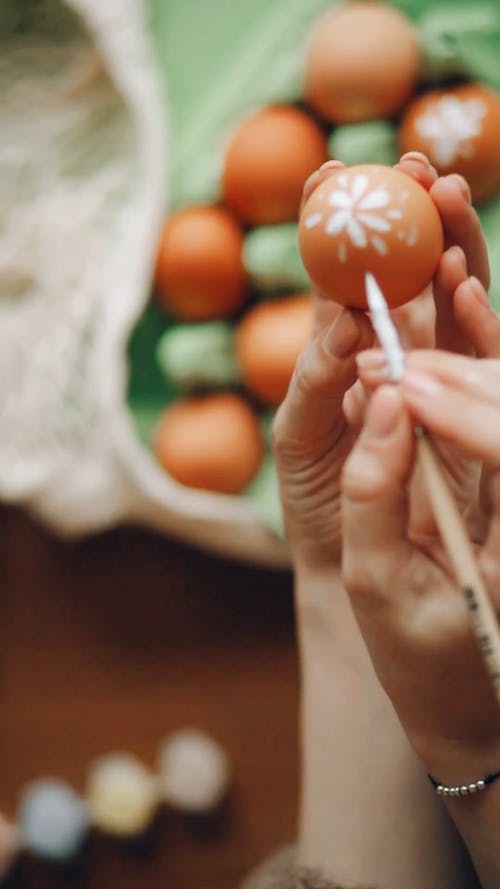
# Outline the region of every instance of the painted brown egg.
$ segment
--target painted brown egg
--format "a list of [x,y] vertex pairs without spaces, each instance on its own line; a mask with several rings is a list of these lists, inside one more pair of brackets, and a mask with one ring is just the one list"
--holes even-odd
[[242,260],[243,232],[237,221],[226,209],[215,206],[194,206],[174,212],[167,220],[161,236],[156,265],[155,284],[158,299],[167,311],[184,320],[198,321],[231,316],[239,309],[247,297],[248,281]]
[[323,296],[344,305],[366,309],[365,276],[368,271],[374,275],[391,307],[399,306],[420,294],[433,277],[443,250],[443,235],[441,222],[436,206],[424,188],[413,179],[398,170],[380,165],[360,165],[336,170],[310,196],[302,211],[299,226],[299,245],[304,264],[317,291]]
[[408,19],[398,10],[383,3],[355,1],[340,5],[320,20],[311,38],[307,53],[304,90],[306,99],[317,112],[332,123],[351,123],[390,116],[399,111],[415,90],[421,67],[421,50],[416,30]]
[[500,96],[489,89],[477,84],[467,84],[450,89],[433,91],[422,95],[410,105],[402,121],[399,136],[401,151],[417,150],[426,154],[440,174],[459,173],[466,178],[470,186],[473,200],[479,202],[492,197],[500,187]]
[[242,397],[231,393],[218,393],[205,396],[196,396],[178,401],[164,413],[160,420],[155,437],[154,448],[157,458],[165,470],[178,482],[188,487],[226,494],[239,494],[251,481],[260,467],[264,452],[264,447],[258,417]]
[[305,113],[293,107],[273,106],[262,110],[246,119],[233,135],[226,152],[223,173],[223,189],[224,201],[235,214],[250,225],[264,225],[291,221],[297,218],[304,180],[328,158],[326,137],[314,121]]
[[285,397],[298,355],[305,349],[311,337],[313,324],[313,309],[311,296],[307,294],[297,294],[291,296],[260,303],[248,311],[239,324],[236,333],[236,353],[241,372],[243,383],[252,394],[266,404],[279,404]]

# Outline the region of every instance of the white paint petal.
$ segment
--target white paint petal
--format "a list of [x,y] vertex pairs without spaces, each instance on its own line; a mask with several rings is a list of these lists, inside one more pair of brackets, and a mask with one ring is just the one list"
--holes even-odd
[[477,120],[479,120],[485,117],[487,112],[487,108],[484,102],[480,99],[469,99],[464,102],[464,107],[467,115]]
[[348,222],[350,218],[350,211],[346,209],[344,210],[340,210],[330,216],[327,221],[326,226],[326,232],[330,235],[335,235],[341,232]]
[[407,234],[406,238],[406,242],[408,246],[415,246],[418,240],[419,236],[419,230],[417,224],[414,223],[410,228]]
[[346,263],[347,259],[347,247],[345,243],[341,243],[338,248],[338,257],[340,262],[342,263]]
[[359,204],[359,210],[366,210],[379,209],[387,206],[390,202],[390,198],[388,193],[384,186],[382,186],[369,192]]
[[436,114],[430,112],[427,114],[416,120],[416,129],[421,137],[431,142],[442,137],[444,127],[445,135],[448,131],[448,129],[441,120],[441,118]]
[[352,187],[352,196],[354,201],[358,201],[360,197],[364,194],[369,184],[369,180],[367,176],[363,174],[359,174],[354,176]]
[[403,213],[400,209],[394,208],[395,209],[390,209],[387,213],[387,217],[390,219],[394,220],[398,220],[403,218]]
[[344,209],[349,209],[352,207],[353,203],[352,197],[345,191],[336,189],[329,193],[328,198],[328,202],[331,206]]
[[306,217],[305,222],[305,228],[310,229],[315,228],[322,221],[323,217],[323,213],[319,212],[315,212]]
[[347,223],[347,230],[352,242],[356,247],[365,248],[368,243],[364,230],[355,217],[351,216]]
[[452,165],[460,153],[460,143],[452,140],[444,139],[435,142],[430,153],[431,154],[431,158],[438,166],[445,167]]
[[389,232],[391,229],[391,222],[383,217],[373,214],[361,212],[356,215],[360,222],[370,229],[378,232],[385,233]]
[[460,101],[457,97],[447,96],[442,98],[435,108],[422,116],[417,122],[417,126],[424,137],[430,142],[429,153],[430,157],[438,166],[449,167],[461,156],[466,157],[475,139],[481,134],[482,128],[481,122],[485,113],[485,109],[481,100]]
[[383,256],[387,255],[389,251],[389,248],[386,242],[381,238],[377,236],[374,236],[371,242],[373,246],[378,253]]
[[342,188],[347,188],[349,184],[348,176],[344,173],[341,174],[337,176],[337,181]]

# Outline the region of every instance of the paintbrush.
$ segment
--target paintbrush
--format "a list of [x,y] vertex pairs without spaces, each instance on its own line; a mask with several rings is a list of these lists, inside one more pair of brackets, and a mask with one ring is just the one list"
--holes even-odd
[[[472,629],[491,679],[497,698],[500,704],[500,630],[495,613],[476,563],[474,552],[463,518],[448,484],[442,464],[428,433],[422,427],[416,426],[417,460],[426,482],[431,506],[441,539],[453,569],[457,583],[463,592],[468,608]],[[364,276],[371,321],[386,359],[390,381],[398,384],[403,378],[405,362],[404,352],[382,291],[373,275],[368,273]]]

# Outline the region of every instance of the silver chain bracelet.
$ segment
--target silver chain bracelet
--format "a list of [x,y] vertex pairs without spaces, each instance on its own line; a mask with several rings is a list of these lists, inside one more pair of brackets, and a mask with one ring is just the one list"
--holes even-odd
[[430,775],[427,776],[439,796],[448,797],[461,797],[473,795],[484,791],[496,780],[500,777],[500,770],[495,773],[492,773],[471,783],[454,786],[448,786],[437,780]]

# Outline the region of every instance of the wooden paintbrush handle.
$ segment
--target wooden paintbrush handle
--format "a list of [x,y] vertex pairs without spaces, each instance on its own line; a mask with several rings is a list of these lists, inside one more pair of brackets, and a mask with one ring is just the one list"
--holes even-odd
[[441,462],[429,438],[423,430],[418,429],[416,442],[417,458],[426,479],[432,509],[442,541],[454,570],[457,581],[465,596],[473,630],[492,680],[497,697],[500,704],[500,630],[497,618],[478,568],[473,548],[468,536],[465,524],[443,472]]

